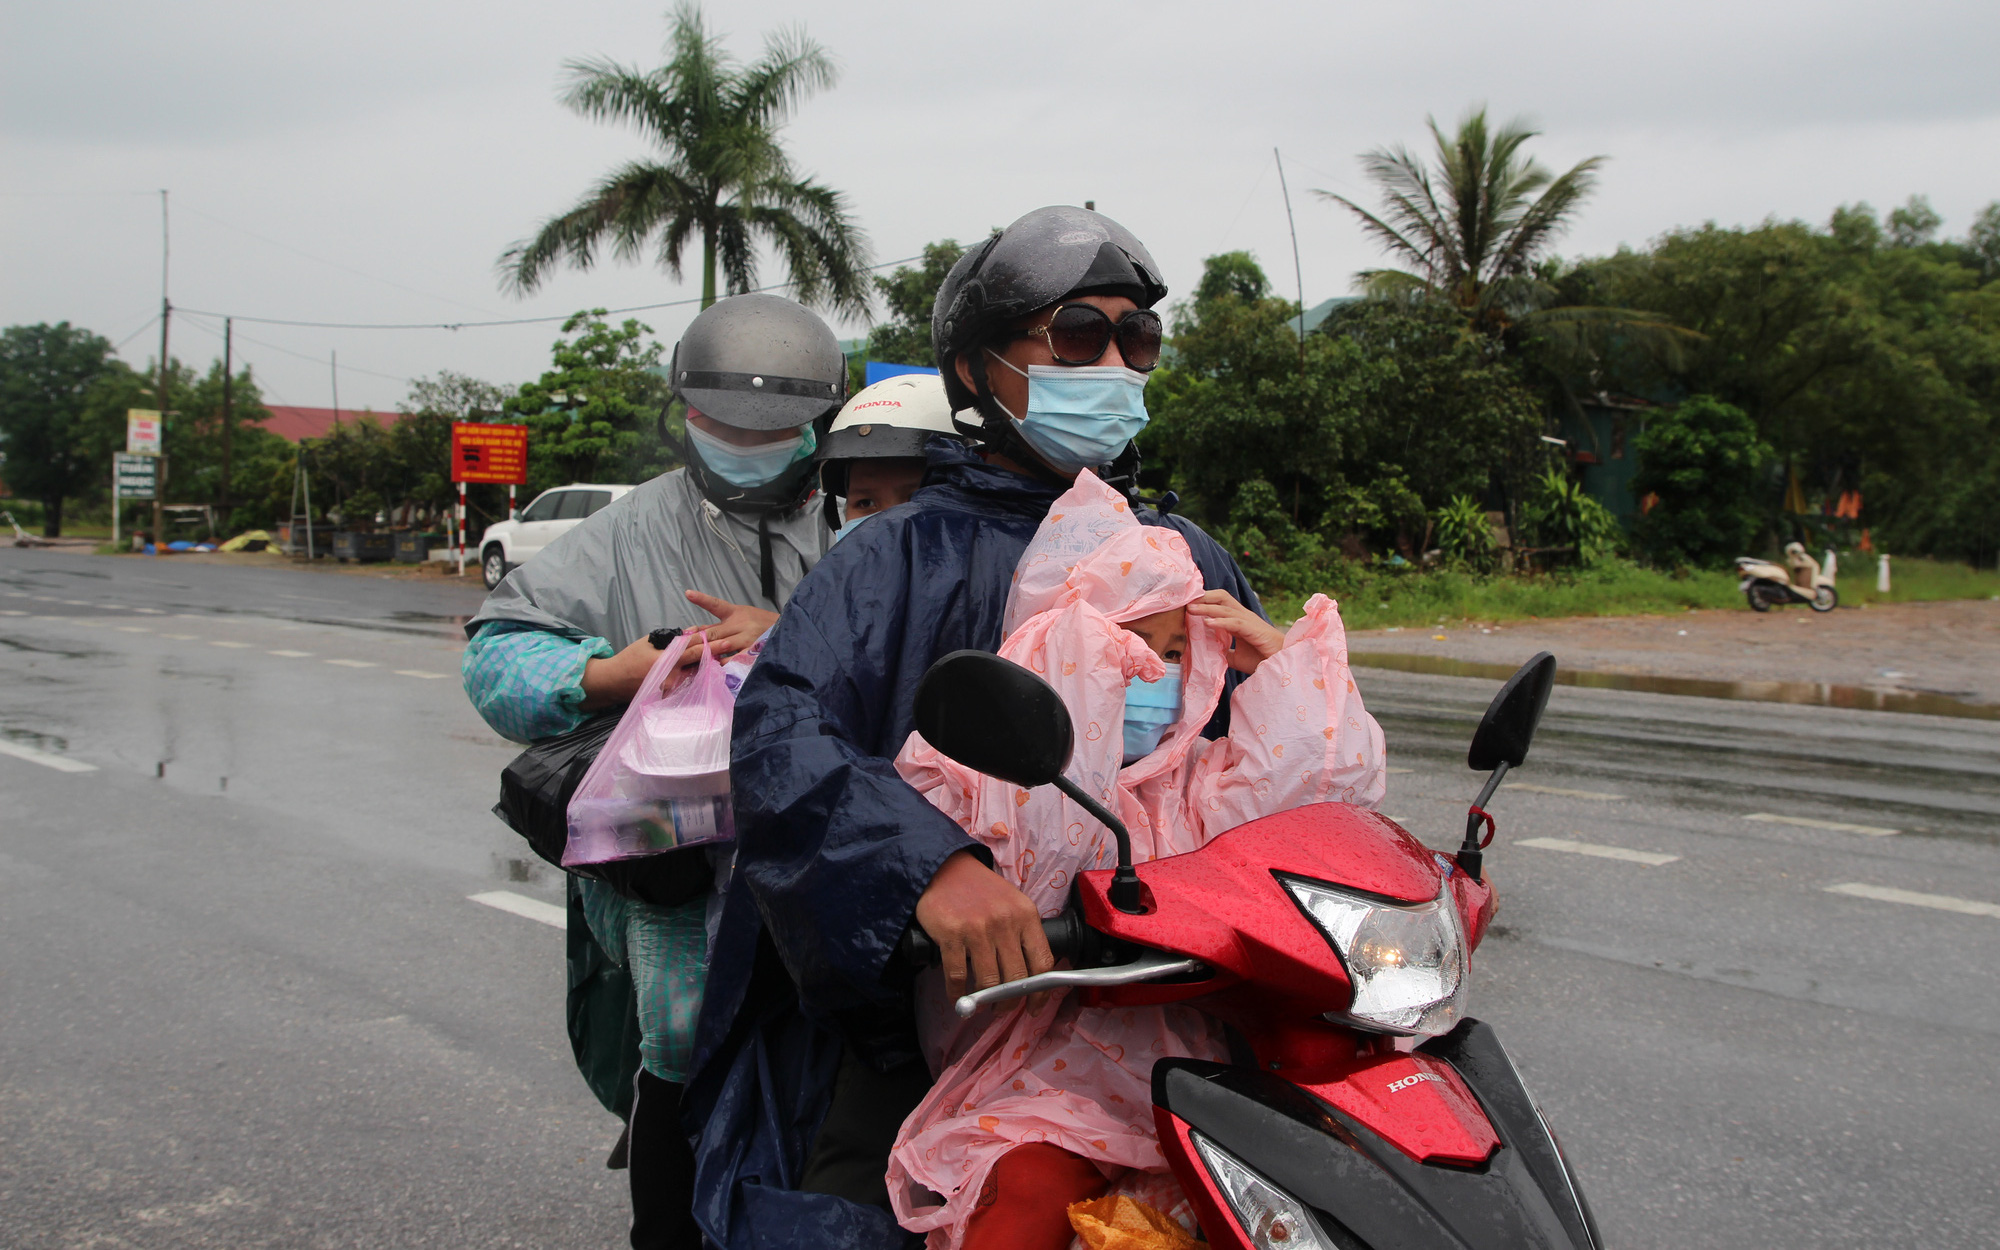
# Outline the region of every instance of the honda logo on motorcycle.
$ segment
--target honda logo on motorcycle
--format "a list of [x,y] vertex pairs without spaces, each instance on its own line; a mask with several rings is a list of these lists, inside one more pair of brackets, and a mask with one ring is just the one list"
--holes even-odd
[[1421,1082],[1441,1082],[1442,1078],[1435,1074],[1426,1072],[1419,1072],[1410,1076],[1390,1082],[1387,1086],[1387,1091],[1393,1093],[1414,1086]]

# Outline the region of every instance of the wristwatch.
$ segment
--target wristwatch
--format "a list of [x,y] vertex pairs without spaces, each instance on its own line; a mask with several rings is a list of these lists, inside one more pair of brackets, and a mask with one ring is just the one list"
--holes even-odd
[[647,636],[648,640],[655,649],[663,651],[677,639],[683,631],[680,627],[653,629]]

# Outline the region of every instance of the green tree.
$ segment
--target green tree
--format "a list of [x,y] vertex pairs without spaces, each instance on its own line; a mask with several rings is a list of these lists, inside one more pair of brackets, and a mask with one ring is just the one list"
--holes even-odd
[[1889,215],[1887,232],[1890,245],[1898,247],[1917,247],[1933,242],[1943,219],[1931,206],[1926,196],[1913,194],[1905,206],[1892,210]]
[[569,211],[546,221],[534,237],[513,245],[499,261],[504,282],[520,292],[534,291],[560,259],[587,270],[607,241],[617,259],[634,263],[651,248],[664,269],[679,280],[684,248],[697,233],[701,239],[702,307],[716,299],[718,266],[732,295],[757,287],[757,245],[761,241],[777,249],[797,299],[848,313],[867,311],[866,237],[851,221],[842,193],[799,175],[778,136],[791,111],[810,94],[833,85],[837,76],[831,57],[798,28],[767,35],[763,57],[745,67],[728,55],[692,0],[683,0],[671,15],[666,64],[649,70],[600,59],[571,62],[564,104],[587,118],[633,125],[654,145],[659,159],[632,161],[608,174]]
[[1447,302],[1483,333],[1498,333],[1533,309],[1534,268],[1581,208],[1606,157],[1590,157],[1557,176],[1521,151],[1537,133],[1518,120],[1492,130],[1483,107],[1470,110],[1449,138],[1432,119],[1426,119],[1435,145],[1435,170],[1406,147],[1380,148],[1361,157],[1364,170],[1382,189],[1382,212],[1377,214],[1336,193],[1316,189],[1314,194],[1343,206],[1360,218],[1364,230],[1405,268],[1364,271],[1357,277],[1369,294],[1421,298]]
[[656,373],[663,350],[658,342],[645,340],[651,328],[629,318],[616,328],[607,323],[602,309],[577,313],[566,321],[552,350],[553,367],[501,404],[505,417],[528,425],[530,494],[570,481],[597,481],[614,472],[636,481],[642,468],[656,474],[661,450],[646,437],[667,396],[667,383]]
[[1140,442],[1148,461],[1182,494],[1190,514],[1220,528],[1261,584],[1304,591],[1336,551],[1355,557],[1386,547],[1414,558],[1424,543],[1431,513],[1458,495],[1484,496],[1495,472],[1520,459],[1540,422],[1538,405],[1492,341],[1469,333],[1449,308],[1362,301],[1339,310],[1300,348],[1293,326],[1297,305],[1265,294],[1268,284],[1252,259],[1238,253],[1210,258],[1195,299],[1174,309],[1173,361],[1156,370],[1147,392],[1153,419]]
[[64,323],[9,327],[0,333],[0,449],[6,453],[5,474],[11,488],[42,502],[45,535],[60,536],[65,499],[98,488],[108,475],[107,449],[91,428],[88,401],[94,388],[123,366],[115,360],[111,343],[100,335]]
[[1989,281],[2000,277],[2000,200],[1986,205],[1976,216],[1967,236],[1966,245],[1973,257],[1983,280]]
[[1652,420],[1635,442],[1641,459],[1632,487],[1637,495],[1655,497],[1636,526],[1638,543],[1655,561],[1670,565],[1716,566],[1745,553],[1759,530],[1769,506],[1760,501],[1768,492],[1764,470],[1771,458],[1771,449],[1759,439],[1755,425],[1741,409],[1706,395],[1692,398]]
[[873,280],[891,318],[871,330],[868,340],[868,358],[875,361],[931,367],[935,366],[931,337],[932,312],[937,293],[952,266],[961,258],[965,249],[951,238],[925,245],[919,267],[900,266],[890,275]]

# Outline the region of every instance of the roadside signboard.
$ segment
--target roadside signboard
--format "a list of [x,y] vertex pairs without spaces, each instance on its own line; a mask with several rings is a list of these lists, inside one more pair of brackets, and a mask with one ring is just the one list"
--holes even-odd
[[452,482],[525,485],[527,480],[527,426],[516,424],[456,423],[452,426]]
[[156,456],[162,452],[162,424],[160,414],[157,410],[128,409],[126,454]]
[[117,499],[152,499],[156,491],[156,472],[158,459],[156,455],[114,453],[114,471]]

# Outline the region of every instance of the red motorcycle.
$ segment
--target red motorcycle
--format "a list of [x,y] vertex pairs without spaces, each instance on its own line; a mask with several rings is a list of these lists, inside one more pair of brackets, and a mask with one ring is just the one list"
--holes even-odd
[[[956,1006],[964,1017],[989,1004],[1059,987],[1083,993],[1089,1005],[1191,1004],[1232,1026],[1233,1063],[1170,1059],[1157,1063],[1151,1081],[1159,1139],[1212,1247],[1241,1250],[1326,1250],[1583,1248],[1602,1245],[1593,1217],[1559,1145],[1492,1028],[1461,1014],[1469,955],[1482,934],[1490,891],[1481,881],[1481,859],[1494,827],[1484,807],[1509,769],[1522,765],[1554,680],[1555,659],[1543,652],[1518,670],[1490,704],[1474,736],[1467,763],[1490,776],[1469,811],[1465,841],[1453,858],[1435,854],[1387,817],[1345,804],[1316,804],[1253,821],[1217,836],[1198,851],[1132,867],[1128,832],[1112,814],[1061,775],[1072,750],[1072,720],[1056,692],[1031,672],[988,653],[965,651],[938,660],[919,689],[915,719],[927,742],[962,765],[1026,788],[1051,784],[1106,825],[1118,840],[1118,867],[1081,874],[1067,909],[1043,924],[1063,968],[965,995]],[[913,928],[904,949],[913,963],[936,960],[926,935]]]

